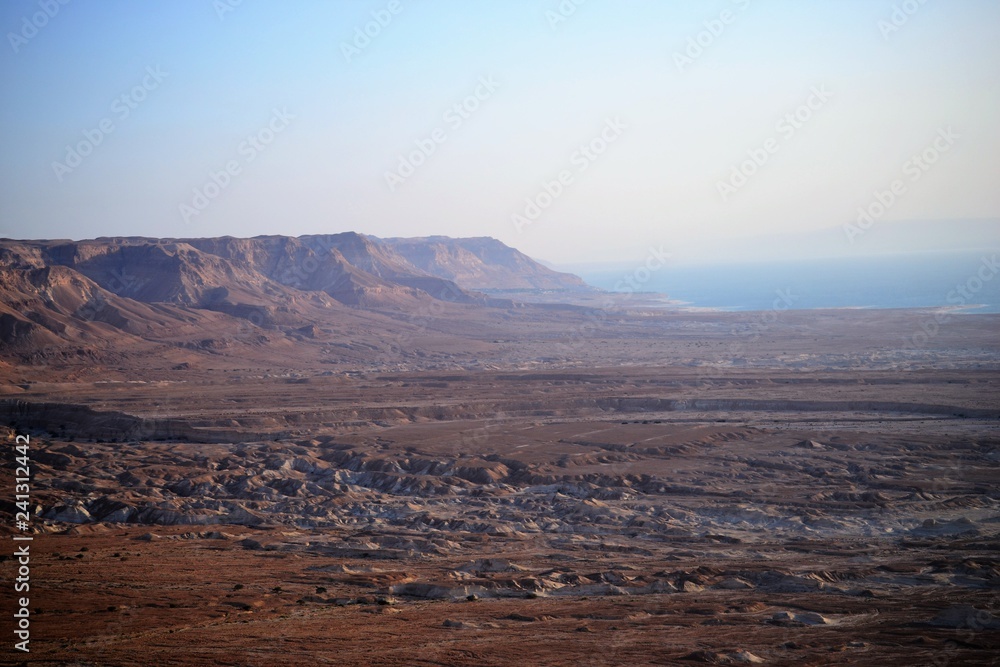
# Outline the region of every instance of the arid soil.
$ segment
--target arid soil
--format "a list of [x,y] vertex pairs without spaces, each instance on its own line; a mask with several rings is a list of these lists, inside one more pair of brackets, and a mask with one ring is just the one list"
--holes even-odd
[[[134,350],[3,356],[0,407],[8,435],[31,434],[33,521],[30,657],[2,645],[4,662],[37,665],[673,665],[716,664],[831,665],[990,665],[1000,656],[1000,317],[951,315],[932,338],[913,337],[933,315],[917,311],[834,311],[726,314],[657,310],[632,299],[610,309],[528,305],[512,309],[450,305],[415,324],[406,351],[368,350],[359,338],[344,341],[355,355],[335,355],[331,336],[249,343],[234,334],[225,345],[197,347],[159,341],[163,354]],[[4,533],[12,533],[12,492],[2,501]],[[16,565],[5,547],[4,581],[12,580]],[[3,488],[13,488],[8,465]]]

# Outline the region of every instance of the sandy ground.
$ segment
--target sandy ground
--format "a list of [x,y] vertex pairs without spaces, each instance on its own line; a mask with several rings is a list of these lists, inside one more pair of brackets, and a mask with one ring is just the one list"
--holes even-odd
[[[915,311],[788,312],[765,321],[764,314],[669,313],[639,310],[587,324],[586,312],[537,312],[524,320],[465,322],[467,348],[421,347],[421,354],[317,363],[330,341],[303,342],[301,355],[238,345],[179,356],[123,355],[115,365],[52,357],[44,364],[7,357],[0,388],[8,435],[32,433],[31,656],[2,647],[2,661],[38,665],[646,665],[733,664],[816,665],[996,665],[1000,641],[1000,429],[998,317],[955,317],[924,345],[907,345],[930,315]],[[12,581],[17,563],[5,552],[4,581]],[[3,488],[12,488],[12,467],[6,467]]]

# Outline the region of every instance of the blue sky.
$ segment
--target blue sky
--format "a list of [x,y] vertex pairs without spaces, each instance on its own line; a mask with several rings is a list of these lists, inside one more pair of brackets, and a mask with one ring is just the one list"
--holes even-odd
[[[562,263],[640,258],[653,245],[681,254],[743,236],[799,234],[851,224],[898,180],[903,186],[876,221],[999,219],[1000,3],[984,0],[899,0],[656,2],[463,1],[287,2],[211,0],[160,2],[13,0],[0,4],[0,75],[4,102],[0,107],[0,235],[16,237],[193,236],[320,233],[354,230],[381,236],[494,236],[534,256]],[[934,162],[914,173],[905,164],[927,150]],[[948,127],[954,140],[933,144]],[[353,44],[366,25],[373,36]]]

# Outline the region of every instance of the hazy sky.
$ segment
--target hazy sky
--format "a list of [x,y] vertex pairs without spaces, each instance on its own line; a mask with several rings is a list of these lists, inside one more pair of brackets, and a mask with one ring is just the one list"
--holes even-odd
[[790,232],[799,234],[857,222],[859,206],[878,214],[873,221],[1000,218],[1000,3],[990,0],[666,1],[556,0],[315,2],[262,0],[110,1],[7,0],[0,4],[2,106],[0,171],[0,235],[17,237],[192,236],[323,233],[354,230],[379,236],[493,236],[534,256],[558,262],[617,260],[640,256],[651,246],[677,250],[718,239]]

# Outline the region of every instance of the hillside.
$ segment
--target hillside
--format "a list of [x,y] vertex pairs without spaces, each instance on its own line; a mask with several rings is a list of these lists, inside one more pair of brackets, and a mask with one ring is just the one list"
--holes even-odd
[[228,358],[232,364],[257,358],[260,366],[288,355],[315,359],[316,364],[363,362],[383,364],[425,355],[436,346],[446,355],[463,349],[474,356],[495,322],[505,321],[517,304],[467,289],[471,284],[487,289],[583,283],[574,277],[549,271],[516,251],[490,239],[469,239],[469,248],[481,248],[477,256],[459,242],[439,237],[402,244],[350,232],[330,235],[161,239],[133,237],[80,240],[0,240],[0,354],[57,362],[72,354],[109,363],[139,354],[167,369],[179,364],[206,364],[205,355]]
[[442,236],[434,236],[422,238],[390,238],[382,240],[413,266],[432,275],[452,281],[465,289],[482,290],[585,290],[589,289],[585,282],[575,275],[553,271],[520,252],[492,238],[486,237],[456,239]]

